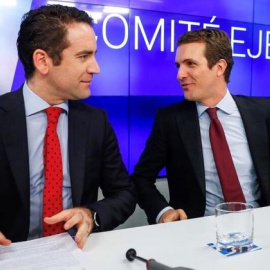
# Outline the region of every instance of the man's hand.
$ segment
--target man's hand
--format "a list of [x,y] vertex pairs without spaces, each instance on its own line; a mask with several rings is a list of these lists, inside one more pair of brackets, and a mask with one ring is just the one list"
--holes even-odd
[[179,209],[175,210],[173,209],[171,209],[162,214],[161,218],[159,219],[159,223],[163,223],[175,221],[179,220],[183,220],[188,218],[184,210],[183,209]]
[[7,246],[11,244],[11,241],[8,239],[0,232],[0,245]]
[[51,217],[45,217],[43,221],[49,224],[53,224],[64,221],[64,228],[65,230],[69,230],[71,228],[76,225],[77,229],[77,232],[75,236],[75,241],[80,249],[82,249],[87,239],[87,238],[92,231],[94,227],[92,212],[89,209],[81,207],[76,207],[78,208],[73,208],[64,210],[57,214]]

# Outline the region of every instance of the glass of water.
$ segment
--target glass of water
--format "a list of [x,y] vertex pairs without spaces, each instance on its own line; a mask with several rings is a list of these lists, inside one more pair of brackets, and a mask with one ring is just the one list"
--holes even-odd
[[216,246],[218,250],[225,253],[238,252],[240,253],[248,251],[252,248],[253,242],[254,227],[253,206],[246,203],[231,202],[229,203],[223,203],[219,204],[215,207],[216,219],[216,232],[217,244]]

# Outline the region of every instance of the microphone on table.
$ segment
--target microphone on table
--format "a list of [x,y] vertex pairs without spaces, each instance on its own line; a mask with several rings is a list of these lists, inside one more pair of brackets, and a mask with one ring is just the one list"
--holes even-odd
[[132,260],[137,259],[141,261],[146,263],[146,269],[149,270],[168,270],[172,269],[177,270],[192,270],[194,269],[184,267],[180,267],[172,268],[158,262],[153,259],[151,259],[147,260],[139,256],[137,256],[136,250],[131,248],[126,253],[126,258],[130,261],[134,261]]

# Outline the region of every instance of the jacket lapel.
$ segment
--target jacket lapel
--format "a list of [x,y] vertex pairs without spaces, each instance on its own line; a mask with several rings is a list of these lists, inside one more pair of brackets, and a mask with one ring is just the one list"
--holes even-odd
[[262,190],[267,191],[269,190],[269,144],[268,140],[266,127],[265,122],[265,112],[259,107],[251,106],[245,101],[234,96],[237,105],[242,118],[246,133],[247,139],[255,169],[257,174],[260,185]]
[[80,110],[79,102],[73,101],[69,101],[69,105],[68,136],[69,160],[70,175],[71,181],[72,193],[73,205],[76,206],[80,205],[83,191],[84,176],[85,170],[85,156],[86,150],[85,148],[87,144],[86,139],[87,141],[87,135],[86,122],[84,118],[83,110]]
[[16,185],[26,211],[30,212],[29,208],[30,202],[29,203],[30,193],[29,166],[28,149],[27,136],[26,121],[24,104],[22,91],[20,90],[15,91],[12,95],[8,94],[6,99],[0,106],[5,112],[3,119],[3,140],[6,150],[13,177],[14,177]]
[[201,139],[199,123],[196,105],[194,102],[185,101],[181,104],[184,106],[179,107],[179,112],[177,117],[178,127],[180,134],[182,140],[185,147],[193,168],[194,172],[199,184],[204,195],[205,193],[205,179],[203,157]]

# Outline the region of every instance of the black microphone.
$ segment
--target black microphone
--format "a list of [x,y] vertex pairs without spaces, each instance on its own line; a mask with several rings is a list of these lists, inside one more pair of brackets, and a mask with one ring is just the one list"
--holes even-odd
[[141,261],[146,263],[146,266],[147,270],[168,270],[172,269],[179,270],[195,270],[193,269],[184,267],[180,267],[172,268],[160,263],[159,263],[153,259],[151,259],[147,260],[139,256],[137,256],[136,250],[131,248],[126,253],[126,258],[130,261],[134,261],[132,260],[137,259]]

